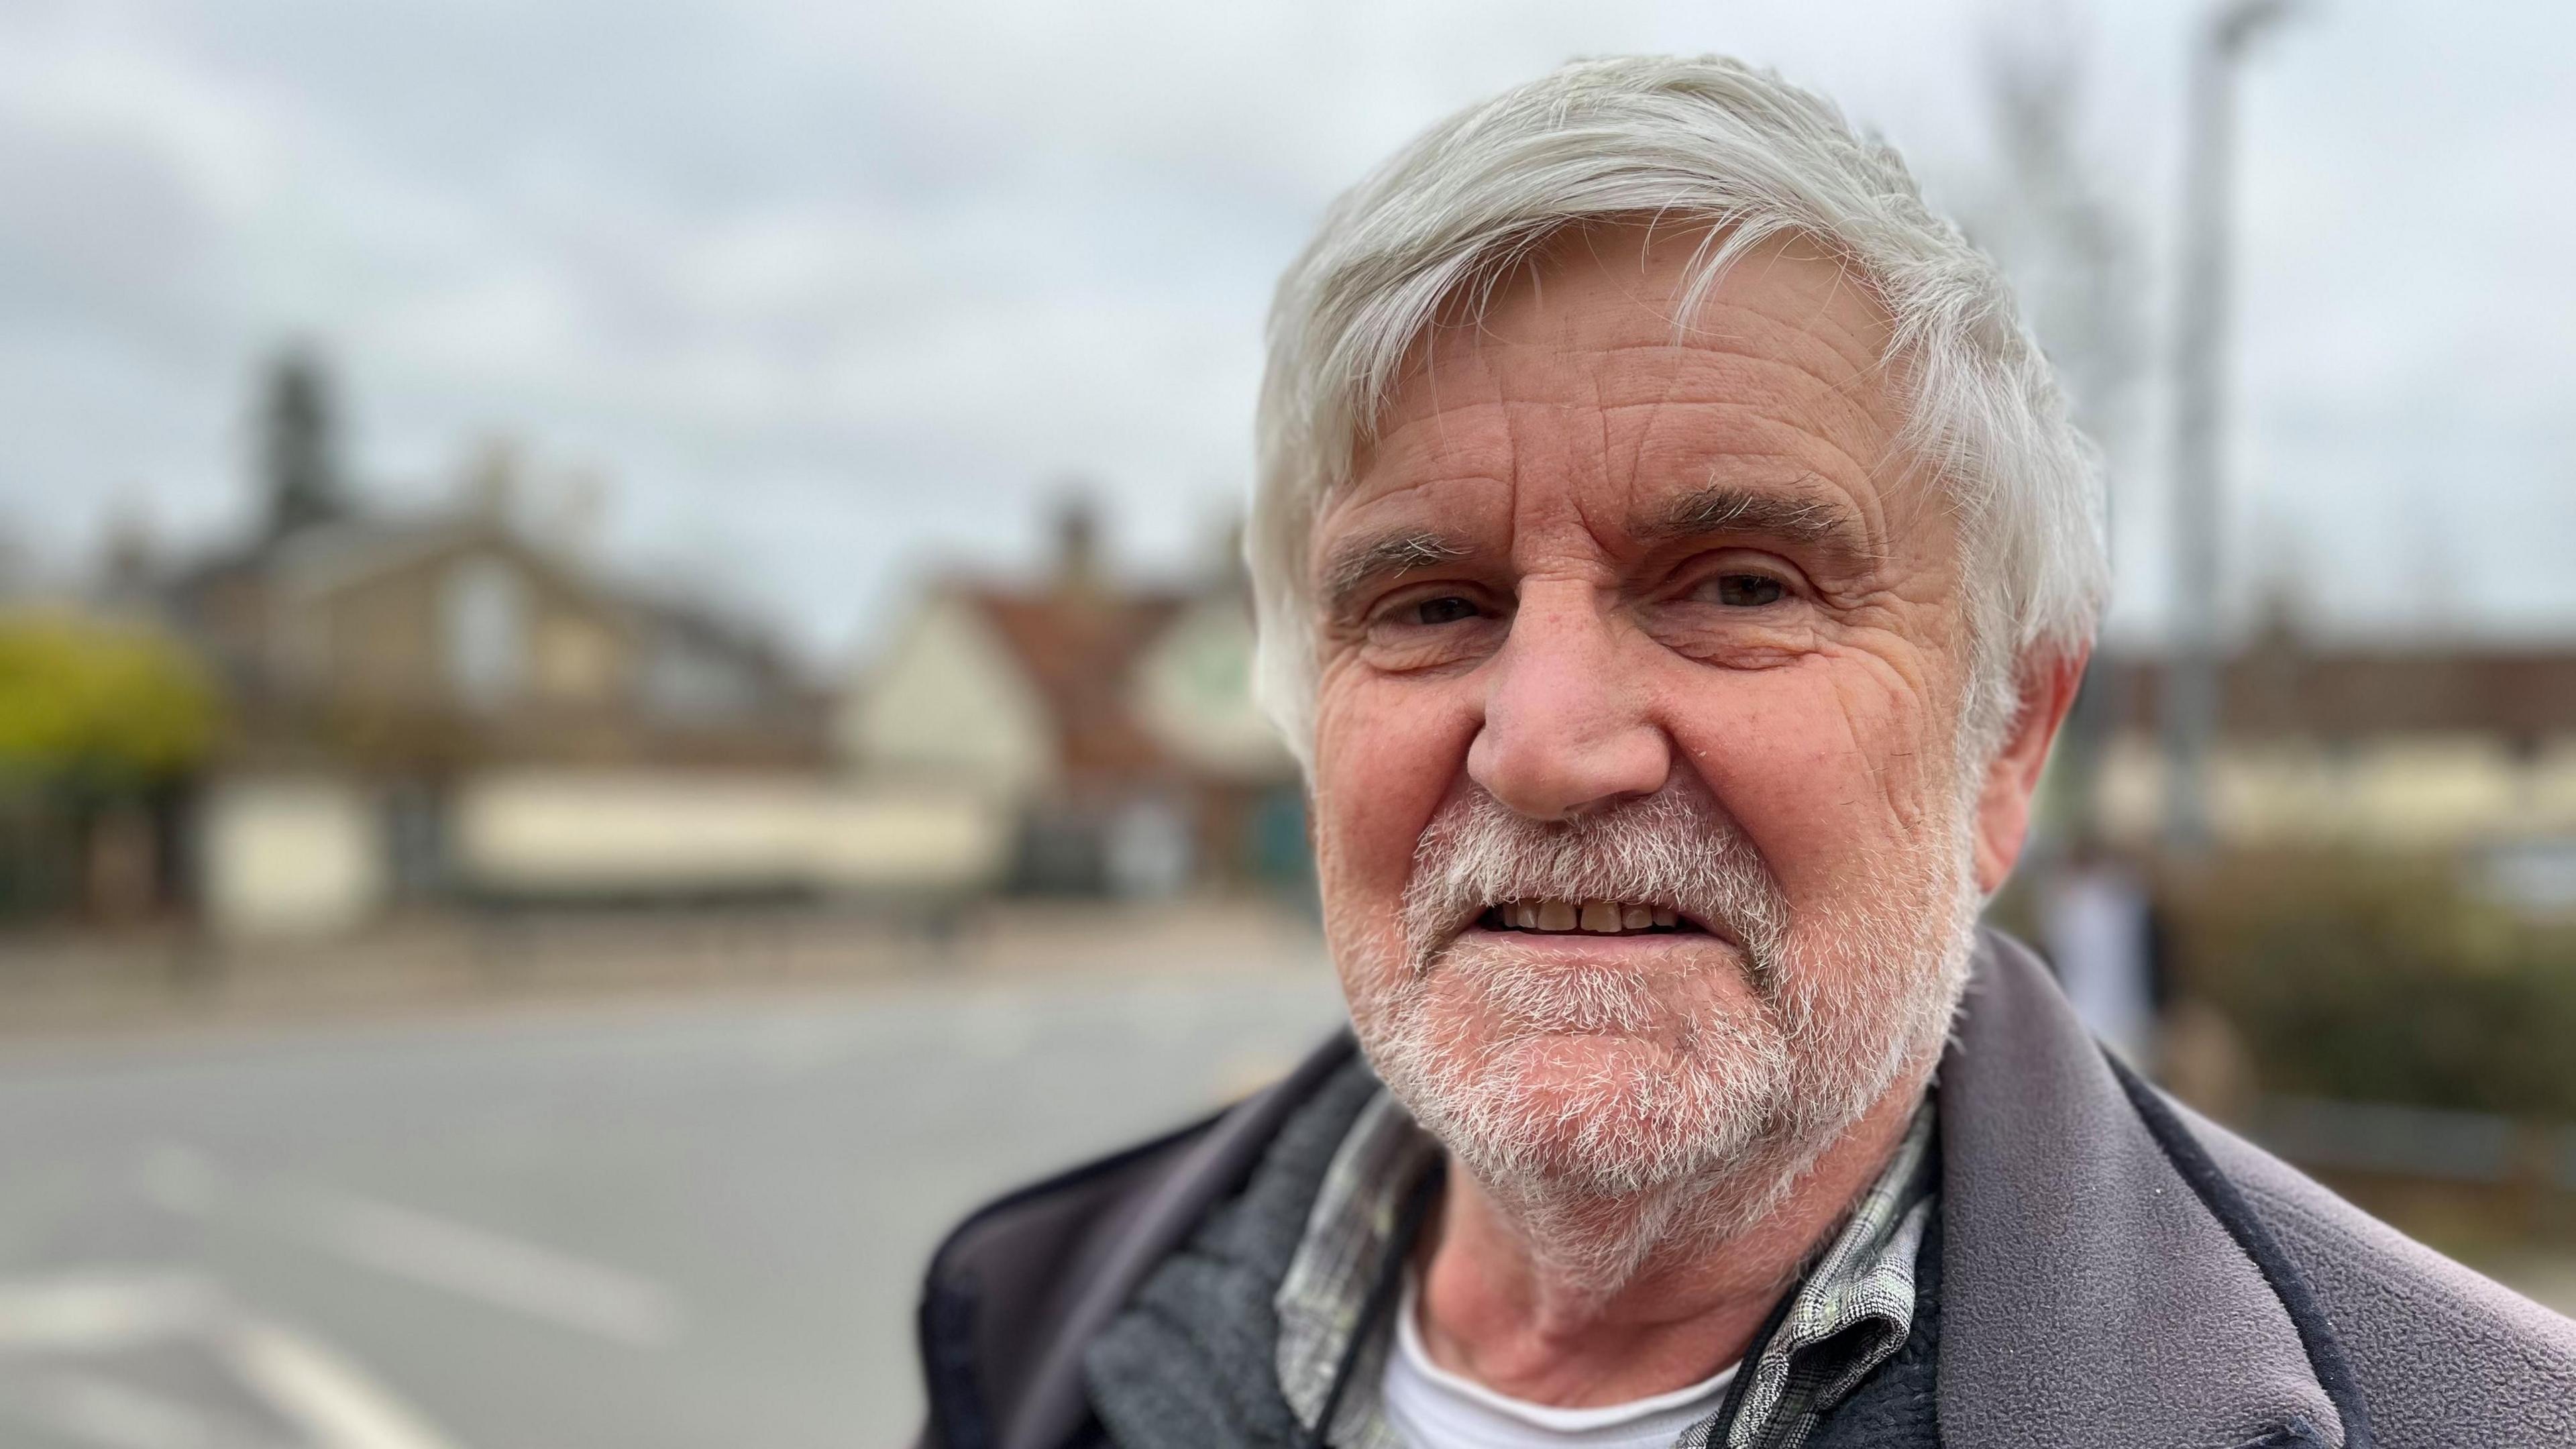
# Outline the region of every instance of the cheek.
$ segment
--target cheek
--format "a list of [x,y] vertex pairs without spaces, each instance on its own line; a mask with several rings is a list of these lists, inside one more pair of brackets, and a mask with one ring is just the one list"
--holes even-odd
[[1947,808],[1936,782],[1939,748],[1924,735],[1930,715],[1919,697],[1883,668],[1818,656],[1792,667],[1735,675],[1702,708],[1683,712],[1682,746],[1720,802],[1760,852],[1794,903],[1830,899],[1922,838]]
[[1329,669],[1319,686],[1315,762],[1315,829],[1320,883],[1328,916],[1351,912],[1392,912],[1406,885],[1415,844],[1461,774],[1474,727],[1472,714],[1440,686],[1369,677],[1355,669],[1338,676]]

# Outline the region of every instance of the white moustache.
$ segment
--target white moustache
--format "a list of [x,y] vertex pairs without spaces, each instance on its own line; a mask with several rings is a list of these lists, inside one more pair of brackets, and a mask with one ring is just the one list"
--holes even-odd
[[1621,902],[1670,911],[1744,950],[1758,972],[1775,960],[1790,920],[1786,896],[1750,841],[1697,782],[1684,777],[1656,794],[1567,821],[1541,821],[1515,813],[1479,788],[1444,806],[1420,836],[1401,910],[1405,937],[1417,972],[1479,915],[1501,904],[1536,900]]

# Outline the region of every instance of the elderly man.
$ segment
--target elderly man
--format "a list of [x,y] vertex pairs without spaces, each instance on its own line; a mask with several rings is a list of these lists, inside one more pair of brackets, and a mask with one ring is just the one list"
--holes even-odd
[[1576,64],[1437,126],[1339,202],[1279,290],[1259,430],[1262,467],[1251,536],[1265,700],[1307,766],[1327,933],[1356,1027],[1276,1086],[1212,1120],[1012,1195],[974,1215],[937,1254],[920,1314],[933,1446],[1272,1446],[2459,1446],[2576,1445],[2576,1327],[2392,1234],[2247,1144],[2173,1106],[2091,1043],[2032,956],[1975,923],[2022,847],[2039,773],[2085,662],[2106,581],[2097,481],[1993,267],[1923,205],[1900,162],[1815,97],[1725,60],[1620,59]]

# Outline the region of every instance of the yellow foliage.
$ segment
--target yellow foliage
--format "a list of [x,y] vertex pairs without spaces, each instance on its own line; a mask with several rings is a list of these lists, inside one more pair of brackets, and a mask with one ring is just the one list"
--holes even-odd
[[166,636],[140,626],[59,611],[0,611],[0,774],[88,774],[122,779],[165,778],[185,771],[202,760],[214,741],[219,712],[215,689],[195,660]]

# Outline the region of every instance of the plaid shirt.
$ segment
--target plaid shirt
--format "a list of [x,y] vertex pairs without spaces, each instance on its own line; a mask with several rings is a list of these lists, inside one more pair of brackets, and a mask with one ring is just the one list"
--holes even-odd
[[[1798,1449],[1820,1418],[1902,1345],[1911,1328],[1915,1305],[1915,1262],[1934,1196],[1933,1109],[1927,1098],[1884,1171],[1863,1196],[1845,1226],[1804,1275],[1778,1328],[1748,1372],[1736,1418],[1720,1445],[1715,1414],[1682,1433],[1675,1449]],[[1314,1424],[1385,1254],[1406,1191],[1440,1149],[1382,1089],[1354,1122],[1329,1166],[1302,1238],[1274,1300],[1280,1325],[1276,1366],[1283,1395],[1304,1424]],[[1328,1439],[1340,1449],[1407,1449],[1383,1417],[1379,1390],[1391,1335],[1382,1324],[1358,1362]]]

